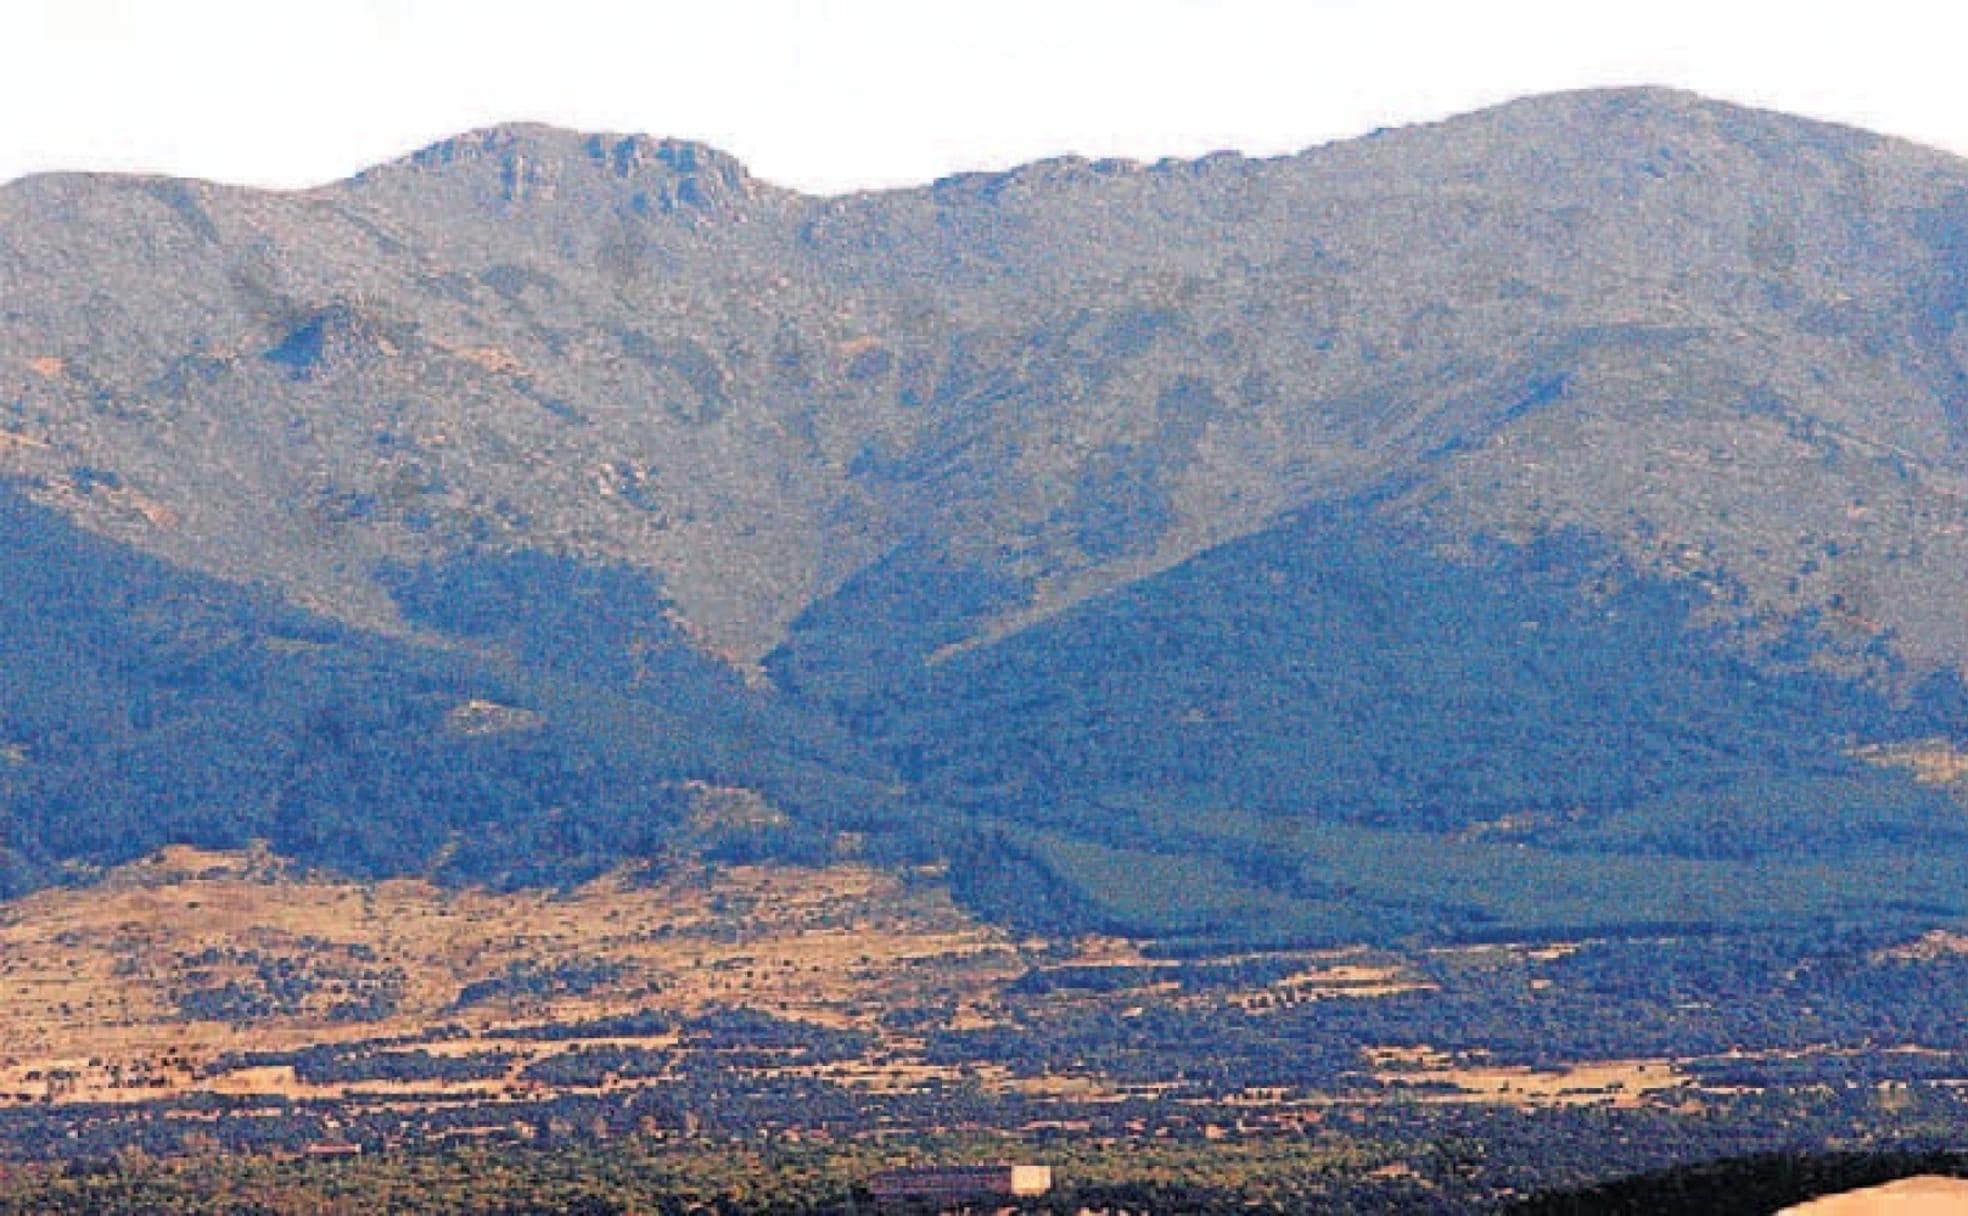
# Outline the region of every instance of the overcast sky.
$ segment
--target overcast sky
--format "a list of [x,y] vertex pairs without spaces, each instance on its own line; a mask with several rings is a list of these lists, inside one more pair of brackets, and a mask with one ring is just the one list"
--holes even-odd
[[536,0],[0,0],[0,180],[43,169],[137,169],[277,186],[317,184],[465,129],[513,119],[703,139],[738,155],[760,176],[817,192],[914,183],[963,168],[995,168],[1063,151],[1148,159],[1228,148],[1270,154],[1542,91],[1599,84],[1657,83],[1858,124],[1968,153],[1968,6],[1921,0],[1734,2],[1730,0],[983,0]]

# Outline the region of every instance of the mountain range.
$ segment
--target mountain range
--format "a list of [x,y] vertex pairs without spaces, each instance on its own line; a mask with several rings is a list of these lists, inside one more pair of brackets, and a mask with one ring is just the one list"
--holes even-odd
[[1260,945],[1961,919],[1968,838],[1955,745],[1968,723],[1968,161],[1892,139],[1661,89],[1556,94],[1268,160],[1052,161],[905,190],[812,198],[757,180],[725,153],[689,142],[512,125],[470,133],[324,188],[281,194],[164,178],[47,175],[0,186],[0,872],[0,894],[75,881],[169,843],[274,851],[346,874],[546,886],[681,855],[937,867],[971,908],[1018,925]]

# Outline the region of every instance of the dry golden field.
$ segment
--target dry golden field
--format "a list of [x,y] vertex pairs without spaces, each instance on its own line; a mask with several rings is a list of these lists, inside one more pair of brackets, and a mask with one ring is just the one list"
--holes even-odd
[[[271,856],[171,849],[85,889],[45,891],[5,908],[0,919],[0,1103],[152,1099],[201,1090],[335,1097],[345,1088],[302,1086],[289,1069],[247,1068],[211,1074],[211,1064],[225,1053],[284,1050],[357,1039],[402,1038],[406,1047],[454,1055],[493,1046],[516,1057],[513,1070],[559,1046],[520,1038],[486,1043],[480,1035],[504,1027],[580,1021],[651,1008],[685,1015],[714,1006],[755,1006],[785,1019],[863,1028],[898,998],[976,1003],[1027,966],[1016,943],[960,914],[939,889],[860,867],[692,869],[652,880],[616,875],[563,894],[447,890],[417,879],[366,883],[291,874]],[[548,974],[565,967],[606,973],[608,982],[584,990],[495,996],[457,1007],[466,986],[513,973]],[[212,1008],[253,1011],[246,1016],[199,1016]],[[371,1013],[351,1018],[345,1009],[367,1001]],[[422,1082],[408,1091],[447,1088]]]
[[[1212,965],[1262,962],[1270,981],[1194,989],[1180,982],[1180,964],[1123,939],[1019,940],[964,913],[934,873],[898,874],[851,864],[818,869],[677,864],[663,871],[619,872],[572,890],[501,893],[409,879],[369,882],[299,872],[266,852],[214,853],[175,847],[81,887],[48,890],[0,908],[0,1107],[145,1102],[204,1094],[319,1099],[349,1108],[412,1111],[431,1103],[510,1103],[665,1085],[690,1061],[757,1075],[810,1078],[876,1096],[965,1087],[1063,1108],[1136,1099],[1202,1101],[1181,1091],[1182,1060],[1125,1077],[1068,1054],[1036,1070],[931,1050],[935,1031],[1031,1034],[1097,1022],[1111,1036],[1156,1007],[1259,1025],[1320,1003],[1435,998],[1428,954],[1465,966],[1514,968],[1534,992],[1551,984],[1528,969],[1578,950],[1576,944],[1460,946],[1408,955],[1347,947],[1209,960]],[[1534,1069],[1491,1060],[1484,1051],[1385,1046],[1362,1040],[1363,1077],[1421,1102],[1533,1107],[1683,1105],[1697,1086],[1684,1061],[1662,1058],[1563,1061]],[[731,1009],[757,1011],[815,1036],[852,1030],[848,1048],[817,1053],[771,1048],[708,1059],[707,1040],[683,1023]],[[1378,1099],[1373,1093],[1261,1087],[1209,1099],[1228,1108],[1269,1107],[1283,1116]],[[1880,955],[1883,961],[1946,959],[1963,949],[1959,935],[1937,932]],[[363,1065],[349,1073],[298,1069],[292,1053],[341,1045]],[[1021,986],[1034,970],[1115,982]],[[635,1066],[621,1069],[558,1056],[610,1050]]]

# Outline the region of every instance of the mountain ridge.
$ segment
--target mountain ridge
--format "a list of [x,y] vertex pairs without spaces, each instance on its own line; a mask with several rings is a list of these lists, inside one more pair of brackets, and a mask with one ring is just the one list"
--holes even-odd
[[[368,200],[372,205],[362,218],[347,212],[345,195],[379,189],[387,191],[387,183],[417,168],[467,154],[471,160],[532,155],[518,150],[528,140],[547,139],[560,148],[560,157],[611,174],[612,159],[624,148],[629,158],[673,156],[695,163],[694,157],[703,156],[714,171],[710,176],[724,183],[717,191],[699,198],[698,202],[744,200],[743,190],[752,189],[753,180],[729,158],[686,141],[656,141],[643,137],[584,136],[534,125],[511,125],[486,129],[435,144],[426,149],[343,182],[290,195],[275,196],[275,201],[319,204],[333,208],[333,218],[344,225],[357,218],[387,254],[393,246],[400,253],[423,247],[428,257],[431,251],[413,232],[385,237],[377,213],[401,200]],[[1576,93],[1509,103],[1460,120],[1402,129],[1374,139],[1322,145],[1299,154],[1262,161],[1238,160],[1227,162],[1210,160],[1186,162],[1188,172],[1201,171],[1208,165],[1235,166],[1237,175],[1292,172],[1313,173],[1324,172],[1315,162],[1370,156],[1389,139],[1412,144],[1418,139],[1437,139],[1445,132],[1468,132],[1472,124],[1507,127],[1517,118],[1555,119],[1558,125],[1576,124],[1584,116],[1602,112],[1639,113],[1646,119],[1666,114],[1683,123],[1692,115],[1702,115],[1710,124],[1720,118],[1734,119],[1761,113],[1704,101],[1690,95],[1650,89]],[[866,276],[866,271],[853,268],[863,258],[853,254],[845,264],[840,257],[828,255],[827,250],[835,246],[832,227],[844,206],[850,206],[857,200],[867,203],[889,202],[914,204],[927,199],[942,199],[935,206],[946,207],[954,197],[987,196],[994,212],[1016,201],[1004,191],[1014,187],[1041,189],[1059,187],[1057,168],[1071,164],[1089,172],[1095,162],[1048,161],[998,174],[970,175],[944,179],[943,183],[913,191],[895,191],[838,199],[809,199],[769,187],[771,204],[807,208],[807,217],[791,240],[769,238],[763,248],[779,250],[779,263],[796,270],[813,259],[798,257],[802,247],[820,252],[822,265],[808,269],[807,274]],[[681,350],[685,358],[679,363],[666,360],[660,345],[640,340],[632,343],[649,362],[657,364],[659,378],[682,374],[690,383],[677,386],[697,395],[699,403],[686,409],[719,408],[718,397],[729,391],[727,383],[732,373],[716,352]],[[678,257],[689,259],[689,254],[679,251],[666,252],[661,246],[667,242],[646,226],[624,224],[613,243],[605,243],[586,256],[607,258],[630,268],[627,273],[635,274],[634,265],[653,259],[659,264],[675,264]],[[183,192],[198,193],[196,184],[150,180],[131,184],[142,191],[165,191],[170,197],[156,199],[171,209],[181,223],[200,234],[212,229],[211,220],[200,211],[201,203]],[[322,283],[307,294],[331,300],[327,308],[359,308],[362,295],[348,291],[346,283],[338,289]],[[1153,316],[1158,305],[1139,300],[1140,287],[1121,287],[1134,298],[1124,304],[1118,301],[1101,302],[1097,295],[1088,303],[1107,310],[1130,309],[1139,315]],[[943,273],[970,281],[972,288],[980,271],[996,278],[1003,272],[951,262],[946,255],[931,255]],[[497,346],[480,347],[449,343],[483,360],[491,360],[511,371],[523,367],[526,362],[513,355],[490,354]],[[487,184],[497,192],[541,188],[553,190],[560,188],[537,182],[528,187],[525,173],[504,182],[511,174],[511,165],[497,171],[500,182]],[[1247,528],[1292,503],[1283,499],[1259,507],[1254,515],[1247,510],[1239,512],[1243,521],[1232,528]],[[702,208],[659,192],[653,207],[683,208],[699,219],[709,214]],[[1200,272],[1203,283],[1222,274],[1222,268],[1211,268],[1207,261],[1188,272],[1192,279]],[[1182,287],[1182,272],[1172,267],[1161,267],[1162,274],[1174,276],[1168,285],[1192,292],[1196,286]],[[646,193],[606,199],[612,207],[634,207],[634,198],[648,198]],[[1119,268],[1124,286],[1129,278],[1152,272],[1149,264],[1133,268]],[[771,284],[786,277],[778,274],[761,283],[753,275],[748,289],[772,291]],[[524,291],[525,269],[517,267],[509,276],[513,290]],[[1258,291],[1256,283],[1246,286],[1233,282],[1219,285],[1219,292]],[[756,651],[768,643],[767,637],[757,636],[740,644],[740,648]],[[1023,272],[1035,271],[1035,264],[1012,253],[1013,265]],[[1485,132],[1476,139],[1479,146],[1493,146],[1499,138],[1495,132]],[[591,197],[583,193],[569,202],[580,209],[595,205]],[[1783,247],[1779,234],[1771,234],[1767,242],[1780,254]],[[703,174],[685,173],[675,175],[680,182],[702,180]],[[835,342],[860,342],[868,339],[843,333]],[[846,453],[838,450],[825,457],[830,463],[839,462]],[[718,622],[700,621],[714,635],[721,631]],[[1003,256],[1009,249],[998,240],[988,243]],[[337,592],[345,597],[360,589],[344,586]],[[386,619],[386,614],[371,613],[368,623]],[[741,633],[751,633],[764,626],[740,626]],[[772,612],[783,621],[790,606]],[[878,306],[879,296],[859,307]],[[1810,125],[1804,129],[1831,131],[1838,130]],[[912,307],[947,307],[923,302]],[[1009,282],[996,285],[996,291],[1006,291]],[[373,591],[359,597],[375,602]],[[715,616],[722,608],[696,614]],[[882,358],[881,352],[868,352],[871,359]],[[345,280],[348,270],[332,272]],[[747,384],[746,389],[756,394],[759,387]],[[864,371],[879,364],[863,362]],[[789,289],[798,291],[801,285],[794,282]],[[905,220],[903,232],[913,224]],[[1148,333],[1147,338],[1152,344],[1155,335]],[[868,320],[877,322],[882,318],[871,316]],[[635,255],[624,260],[622,253]],[[1093,234],[1078,234],[1081,239]]]
[[1961,155],[1914,139],[1874,132],[1854,122],[1796,115],[1773,106],[1725,99],[1682,86],[1654,82],[1572,88],[1523,94],[1436,118],[1393,123],[1362,132],[1319,140],[1284,152],[1252,154],[1230,146],[1191,156],[1168,155],[1150,158],[1065,151],[1041,156],[996,169],[959,167],[920,182],[828,192],[812,191],[755,176],[740,156],[712,142],[681,134],[580,127],[534,118],[505,118],[434,137],[403,152],[383,156],[352,172],[297,186],[277,187],[161,171],[46,170],[27,173],[0,183],[0,192],[23,182],[65,178],[192,184],[224,190],[280,195],[306,195],[345,186],[364,177],[425,163],[442,163],[450,150],[476,148],[482,151],[530,139],[614,147],[625,142],[644,148],[692,152],[736,170],[770,190],[816,201],[911,193],[946,183],[985,182],[1044,175],[1051,169],[1077,170],[1104,167],[1113,171],[1181,170],[1222,163],[1276,164],[1304,159],[1338,147],[1457,124],[1472,118],[1507,114],[1518,109],[1609,104],[1687,110],[1726,111],[1783,118],[1956,160]]

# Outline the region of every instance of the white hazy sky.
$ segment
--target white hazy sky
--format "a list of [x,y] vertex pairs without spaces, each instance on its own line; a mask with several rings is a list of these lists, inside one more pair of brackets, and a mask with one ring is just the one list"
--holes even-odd
[[963,168],[994,168],[1061,152],[1152,158],[1230,148],[1266,154],[1465,110],[1530,92],[1603,84],[1660,83],[1861,125],[1968,153],[1968,5],[1927,0],[1563,0],[686,0],[0,0],[0,180],[47,169],[140,169],[283,187],[319,183],[464,129],[514,119],[703,139],[739,156],[760,176],[817,192],[914,183]]

